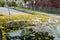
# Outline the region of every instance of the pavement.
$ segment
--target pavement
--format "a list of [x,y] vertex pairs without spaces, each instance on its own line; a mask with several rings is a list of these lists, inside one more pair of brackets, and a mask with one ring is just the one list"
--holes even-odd
[[18,11],[13,9],[8,8],[10,9],[4,7],[0,7],[0,12],[8,15],[10,11],[10,14],[26,14],[28,13]]
[[[4,7],[0,7],[0,13],[7,15],[9,15],[9,11],[11,15],[14,14],[29,14],[27,13],[23,12],[12,9],[8,8],[10,9]],[[60,15],[49,14],[47,13],[40,12],[36,12],[34,13],[39,13],[45,15],[52,16],[56,18],[59,18],[60,20]],[[27,9],[27,11],[28,11],[28,10]]]
[[60,19],[60,14],[54,14],[42,12],[34,11],[27,9],[21,8],[17,8],[17,7],[14,9],[22,11],[26,10],[24,11],[28,13],[39,14],[46,15],[54,17]]

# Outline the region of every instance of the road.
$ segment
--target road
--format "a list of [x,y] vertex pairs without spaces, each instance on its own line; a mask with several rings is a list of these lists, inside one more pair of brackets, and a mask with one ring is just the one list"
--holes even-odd
[[[27,14],[28,13],[21,12],[13,9],[9,9],[4,7],[0,7],[0,12],[3,12],[4,14],[9,14],[9,11],[10,11],[10,14]],[[9,11],[8,10],[9,10]]]
[[[9,8],[1,7],[0,8],[0,13],[4,12],[3,13],[3,14],[7,15],[5,14],[10,15],[8,14],[10,13],[8,12],[10,11],[11,16],[13,14],[27,14],[27,13],[19,11],[13,9],[9,9],[10,10],[8,11],[8,9]],[[56,18],[59,18],[60,20],[60,15],[48,14],[46,13],[36,12],[44,15],[52,16]]]

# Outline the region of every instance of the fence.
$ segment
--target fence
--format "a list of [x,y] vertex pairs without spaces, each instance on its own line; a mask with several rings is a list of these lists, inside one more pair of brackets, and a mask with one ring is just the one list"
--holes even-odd
[[60,14],[60,8],[55,8],[51,7],[53,8],[49,7],[40,7],[38,8],[30,6],[25,7],[21,6],[24,8],[37,11],[41,12],[39,11],[43,12],[55,14]]

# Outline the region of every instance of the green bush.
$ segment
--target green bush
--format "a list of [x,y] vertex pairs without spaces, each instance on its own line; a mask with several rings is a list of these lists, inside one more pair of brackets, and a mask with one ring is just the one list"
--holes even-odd
[[12,1],[13,2],[9,2],[7,3],[9,7],[10,6],[11,8],[11,6],[15,6],[14,7],[18,5],[16,3]]
[[4,7],[5,3],[6,2],[0,1],[0,6]]

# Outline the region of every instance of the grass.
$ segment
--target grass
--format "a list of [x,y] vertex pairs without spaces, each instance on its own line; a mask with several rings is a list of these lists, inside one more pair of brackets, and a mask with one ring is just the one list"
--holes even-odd
[[[5,26],[6,26],[7,26],[9,22],[13,22],[18,25],[21,25],[19,23],[21,22],[18,22],[23,20],[28,22],[24,24],[29,26],[29,24],[37,23],[35,24],[37,28],[38,27],[42,29],[43,32],[45,30],[42,25],[43,23],[47,22],[46,27],[47,29],[47,26],[51,27],[51,29],[55,29],[53,28],[57,27],[57,25],[53,23],[51,25],[48,21],[50,18],[53,22],[54,21],[58,20],[60,25],[60,20],[50,16],[40,15],[42,14],[38,15],[39,14],[35,15],[29,14],[28,15],[22,14],[18,15],[10,15],[4,16],[0,16],[0,28],[4,28],[3,27],[5,28],[3,29],[7,29],[5,27]],[[14,26],[14,28],[15,28],[14,24],[13,23],[12,28]],[[3,35],[3,37],[6,37],[4,35]],[[16,26],[19,27],[21,26]],[[4,27],[3,25],[5,25]],[[5,31],[7,30],[5,30],[3,30]],[[6,32],[2,32],[4,33]],[[40,21],[37,21],[38,20]],[[55,27],[55,25],[56,25],[56,26]],[[25,25],[25,27],[26,27],[26,26]],[[31,27],[31,26],[30,25],[30,27]],[[3,39],[4,39],[4,38],[3,38]]]
[[35,8],[37,9],[27,8],[22,7],[18,7],[16,8],[24,9],[24,10],[20,10],[20,11],[27,12],[29,12],[25,10],[31,10],[30,11],[32,12],[29,13],[33,14],[34,13],[31,11],[37,12],[42,12],[50,14],[58,14],[59,16],[60,12],[60,9],[54,9],[56,8],[48,9],[41,9]]
[[[37,14],[37,15],[28,14],[29,15],[21,14],[21,15],[11,15],[9,16],[7,15],[7,16],[0,16],[0,26],[1,24],[6,24],[8,21],[14,21],[15,20],[16,21],[16,20],[29,20],[32,21],[32,19],[37,18],[37,19],[41,19],[42,22],[47,22],[48,21],[48,19],[51,19],[51,20],[60,20],[60,19],[56,19],[57,18],[51,17],[51,16],[45,16],[40,14],[40,15]],[[35,19],[36,20],[36,19]],[[33,21],[34,21],[34,20]]]
[[56,9],[58,8],[54,9],[56,8],[47,9],[43,9],[45,8],[41,9],[37,8],[38,9],[34,9],[36,10],[28,8],[31,10],[34,10],[35,11],[47,13],[56,14],[60,14],[60,9]]
[[21,11],[29,14],[36,15],[36,14],[41,15],[47,16],[45,13],[36,11],[34,10],[30,10],[25,8],[19,7],[15,7],[15,10]]
[[[55,28],[57,26],[56,23],[56,19],[58,22],[59,23],[60,23],[60,19],[57,19],[53,17],[49,16],[40,15],[36,14],[38,15],[27,14],[29,15],[22,14],[20,15],[13,15],[7,16],[9,15],[5,16],[0,16],[0,26],[3,27],[5,26],[3,25],[8,25],[8,22],[17,22],[18,24],[16,25],[19,25],[19,21],[25,20],[23,21],[28,21],[28,22],[24,24],[28,25],[33,23],[37,23],[35,24],[34,25],[42,27],[41,23],[42,24],[44,24],[46,21],[46,24],[47,22],[46,27],[47,25],[53,27],[51,28]],[[53,24],[49,23],[49,19],[54,22],[55,22],[55,24],[53,23],[51,23]],[[13,26],[14,26],[14,25],[13,24]]]

